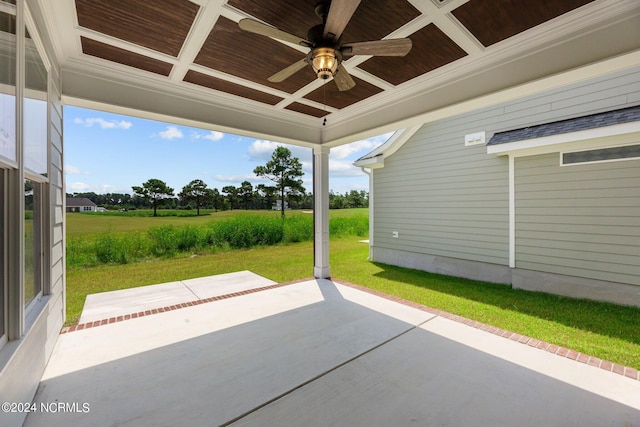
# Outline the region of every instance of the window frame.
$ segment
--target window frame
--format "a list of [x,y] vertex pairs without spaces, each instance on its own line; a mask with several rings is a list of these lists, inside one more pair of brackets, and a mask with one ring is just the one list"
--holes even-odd
[[[51,159],[50,146],[51,137],[50,132],[50,91],[51,65],[38,31],[27,5],[25,4],[23,25],[24,29],[22,36],[22,53],[21,98],[19,108],[21,108],[21,127],[20,138],[22,154],[20,158],[23,172],[23,185],[26,179],[38,184],[40,193],[39,198],[39,214],[38,233],[34,237],[34,243],[38,249],[35,267],[35,280],[39,281],[38,290],[30,300],[25,304],[24,321],[28,327],[36,313],[44,296],[50,293],[50,281],[45,273],[50,265],[50,255],[47,249],[50,245],[50,232],[49,193],[50,189],[49,180]],[[46,130],[46,174],[41,174],[26,167],[24,132],[25,120],[25,101],[28,97],[43,100],[46,104],[45,126]],[[43,97],[41,92],[26,88],[26,63],[27,59],[25,42],[27,31],[39,57],[46,71],[46,91]],[[25,260],[23,255],[21,268],[23,269],[22,287],[23,303],[26,290],[26,277],[24,276]],[[22,232],[24,240],[24,222]],[[24,205],[24,195],[22,195],[22,202]]]
[[[33,254],[34,268],[33,272],[34,278],[34,292],[32,297],[27,301],[23,301],[25,308],[25,313],[29,313],[34,305],[37,305],[45,294],[44,280],[45,252],[45,237],[46,232],[45,213],[46,200],[45,195],[47,186],[45,181],[37,179],[39,175],[34,175],[25,173],[24,184],[27,180],[32,182],[34,187],[33,194]],[[26,243],[24,247],[23,276],[23,282],[24,296],[27,291],[26,248]],[[36,206],[36,190],[38,193]],[[25,196],[23,194],[23,204],[24,200]],[[24,209],[26,210],[26,204]]]
[[8,342],[8,326],[9,322],[8,315],[8,260],[7,255],[8,251],[7,224],[8,213],[7,209],[8,203],[8,175],[7,170],[0,162],[0,236],[2,237],[0,240],[0,349]]
[[[26,1],[20,1],[14,6],[0,0],[0,10],[14,15],[16,20],[16,33],[15,88],[4,84],[0,89],[4,93],[15,92],[15,123],[16,157],[15,162],[0,155],[0,173],[3,174],[2,186],[3,217],[0,215],[4,232],[0,258],[3,265],[0,271],[0,292],[6,297],[4,303],[5,313],[4,336],[0,338],[0,358],[13,341],[21,339],[32,326],[46,305],[51,288],[51,229],[52,213],[50,209],[51,198],[49,177],[51,172],[51,112],[52,66]],[[24,186],[27,179],[37,183],[40,194],[39,225],[36,239],[38,247],[37,258],[38,262],[37,277],[39,282],[38,289],[33,298],[25,304],[25,195]],[[25,99],[28,97],[44,100],[46,107],[46,116],[41,114],[46,136],[45,150],[46,156],[39,159],[46,162],[38,173],[25,167]],[[47,75],[41,81],[41,90],[31,90],[26,88],[27,56],[27,45],[29,43],[32,54],[35,50]]]
[[0,350],[10,341],[18,337],[21,331],[23,319],[23,313],[21,305],[16,307],[12,303],[20,299],[21,276],[19,271],[21,267],[21,255],[15,251],[21,251],[19,242],[15,238],[21,232],[19,212],[21,203],[17,203],[17,193],[14,188],[20,174],[19,133],[18,125],[21,115],[19,111],[19,87],[21,81],[18,75],[19,68],[21,42],[18,37],[23,33],[19,28],[21,21],[18,6],[4,2],[0,2],[0,11],[15,18],[15,39],[13,44],[14,54],[15,79],[13,85],[7,84],[0,85],[0,91],[13,97],[13,140],[14,146],[13,159],[0,154],[0,196],[1,200],[0,225],[2,240],[0,248],[0,261],[3,265],[0,269],[0,287],[2,310],[2,327],[0,333]]

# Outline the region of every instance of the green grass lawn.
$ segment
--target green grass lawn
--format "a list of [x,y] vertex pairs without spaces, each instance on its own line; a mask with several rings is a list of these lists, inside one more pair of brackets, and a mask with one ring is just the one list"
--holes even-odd
[[[455,314],[614,362],[640,369],[640,309],[519,290],[514,290],[507,286],[479,282],[368,262],[368,245],[358,242],[359,237],[331,238],[331,270],[335,278],[350,282]],[[79,316],[87,294],[167,282],[243,270],[249,270],[278,282],[283,282],[311,277],[313,268],[313,246],[310,241],[276,246],[155,260],[123,265],[97,267],[88,269],[67,269],[67,324],[75,323]],[[331,215],[353,215],[348,210],[332,211]]]

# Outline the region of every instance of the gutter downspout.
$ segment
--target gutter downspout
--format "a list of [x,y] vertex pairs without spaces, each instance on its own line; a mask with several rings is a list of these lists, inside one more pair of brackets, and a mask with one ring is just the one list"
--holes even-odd
[[374,227],[374,212],[373,205],[374,197],[373,184],[374,186],[373,177],[373,170],[367,171],[366,167],[361,167],[361,169],[369,178],[369,195],[368,199],[369,213],[369,255],[367,259],[369,261],[373,261]]

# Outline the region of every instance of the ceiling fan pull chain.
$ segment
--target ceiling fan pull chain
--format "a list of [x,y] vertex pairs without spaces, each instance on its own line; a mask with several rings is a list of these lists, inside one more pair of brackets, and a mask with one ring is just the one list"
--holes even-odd
[[326,116],[326,111],[327,113],[326,106],[326,84],[327,80],[325,79],[322,86],[323,88],[323,109],[325,113],[325,117],[323,119],[323,126],[325,126],[327,121]]

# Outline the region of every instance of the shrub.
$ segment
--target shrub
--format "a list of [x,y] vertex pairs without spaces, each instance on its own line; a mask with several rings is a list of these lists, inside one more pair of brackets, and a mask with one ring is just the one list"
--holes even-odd
[[200,247],[200,234],[198,228],[191,226],[185,226],[180,228],[176,234],[177,241],[176,246],[177,250],[183,252],[192,251]]
[[172,226],[160,226],[151,228],[146,232],[150,240],[150,249],[152,254],[156,256],[166,256],[174,254],[177,248],[177,243],[175,237],[175,231],[176,227]]
[[226,243],[232,248],[249,248],[258,245],[273,245],[282,242],[284,234],[282,218],[272,216],[263,216],[244,215],[233,217],[215,224],[215,240],[219,243]]
[[284,236],[283,241],[289,243],[308,241],[313,240],[313,215],[295,215],[287,217],[284,222]]
[[[272,245],[284,242],[289,243],[313,240],[313,216],[301,214],[288,216],[283,220],[280,216],[245,214],[231,217],[205,226],[186,225],[182,226],[167,225],[150,228],[147,232],[121,233],[104,232],[92,239],[82,238],[69,238],[66,245],[67,265],[71,267],[90,267],[102,264],[125,264],[151,257],[170,257],[180,253],[247,248]],[[331,236],[338,237],[356,236],[361,237],[368,235],[368,217],[363,215],[332,218],[329,224]]]
[[330,235],[336,237],[356,236],[361,237],[367,236],[369,232],[369,221],[367,216],[359,216],[345,217],[338,217],[330,220],[329,227]]
[[109,232],[107,232],[99,236],[94,243],[94,254],[99,263],[108,264],[114,263],[123,264],[129,263],[128,254],[129,252],[124,238],[120,238]]

